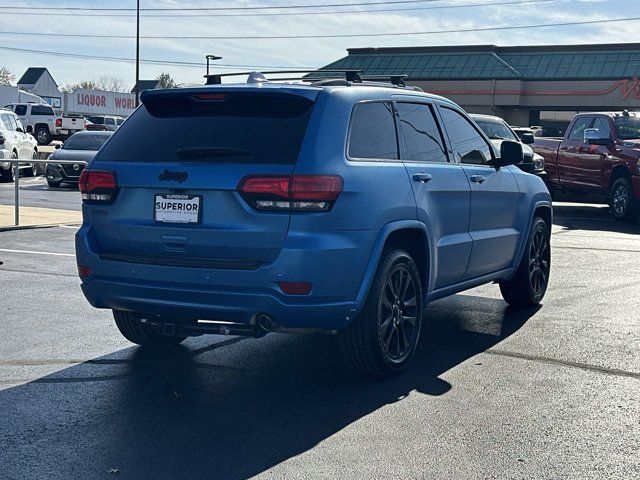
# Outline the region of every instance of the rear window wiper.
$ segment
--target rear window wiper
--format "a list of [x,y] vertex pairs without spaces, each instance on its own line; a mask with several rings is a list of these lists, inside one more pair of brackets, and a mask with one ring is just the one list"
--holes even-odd
[[251,152],[241,149],[226,147],[205,146],[201,147],[184,147],[176,149],[176,154],[179,158],[184,159],[220,158],[244,156],[250,155]]

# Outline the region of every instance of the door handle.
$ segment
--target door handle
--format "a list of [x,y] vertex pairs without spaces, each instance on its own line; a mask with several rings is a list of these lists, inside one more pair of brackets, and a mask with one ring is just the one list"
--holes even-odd
[[432,175],[427,173],[416,173],[412,175],[413,180],[417,182],[424,183],[428,182],[432,179]]
[[470,181],[476,183],[482,183],[487,179],[482,175],[473,175],[470,177]]

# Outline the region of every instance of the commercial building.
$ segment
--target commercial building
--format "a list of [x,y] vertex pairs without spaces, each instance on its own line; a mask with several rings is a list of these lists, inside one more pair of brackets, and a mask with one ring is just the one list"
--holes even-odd
[[[111,115],[128,116],[135,108],[135,93],[114,92],[96,89],[78,89],[72,92],[63,92],[47,68],[43,67],[29,67],[17,82],[17,90],[38,96],[24,101],[35,102],[35,98],[39,97],[38,101],[43,100],[54,108],[57,113],[72,113],[90,115]],[[157,81],[146,81],[144,89],[156,88]]]
[[364,75],[386,76],[407,74],[406,83],[451,99],[470,112],[492,114],[505,118],[510,124],[519,126],[542,125],[550,133],[561,133],[575,113],[581,111],[632,110],[640,109],[640,43],[619,44],[498,47],[494,45],[435,47],[363,48],[347,49],[349,55],[323,68],[361,69]]

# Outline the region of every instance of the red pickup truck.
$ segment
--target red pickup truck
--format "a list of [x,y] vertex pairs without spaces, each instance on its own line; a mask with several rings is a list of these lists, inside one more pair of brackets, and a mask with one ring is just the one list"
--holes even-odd
[[561,190],[580,195],[590,195],[602,198],[603,203],[608,203],[615,218],[622,221],[635,221],[640,213],[640,112],[616,112],[580,113],[574,117],[567,130],[564,138],[552,138],[536,137],[533,150],[545,158],[548,185],[551,192]]

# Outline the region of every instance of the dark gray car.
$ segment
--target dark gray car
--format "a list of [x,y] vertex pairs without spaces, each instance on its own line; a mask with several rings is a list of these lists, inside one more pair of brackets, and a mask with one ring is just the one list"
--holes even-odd
[[[83,131],[73,135],[59,148],[49,157],[50,163],[46,163],[46,179],[50,187],[58,187],[63,183],[72,183],[77,184],[81,173],[89,162],[106,141],[113,133],[109,131]],[[73,161],[77,163],[67,164],[55,163],[56,160]]]
[[536,174],[544,179],[546,175],[545,170],[544,158],[534,152],[530,146],[534,141],[533,135],[527,136],[520,138],[506,122],[501,118],[496,116],[477,114],[470,114],[470,116],[478,125],[490,139],[494,145],[499,150],[503,141],[508,140],[521,143],[523,151],[523,162],[517,165],[520,168],[526,172]]

